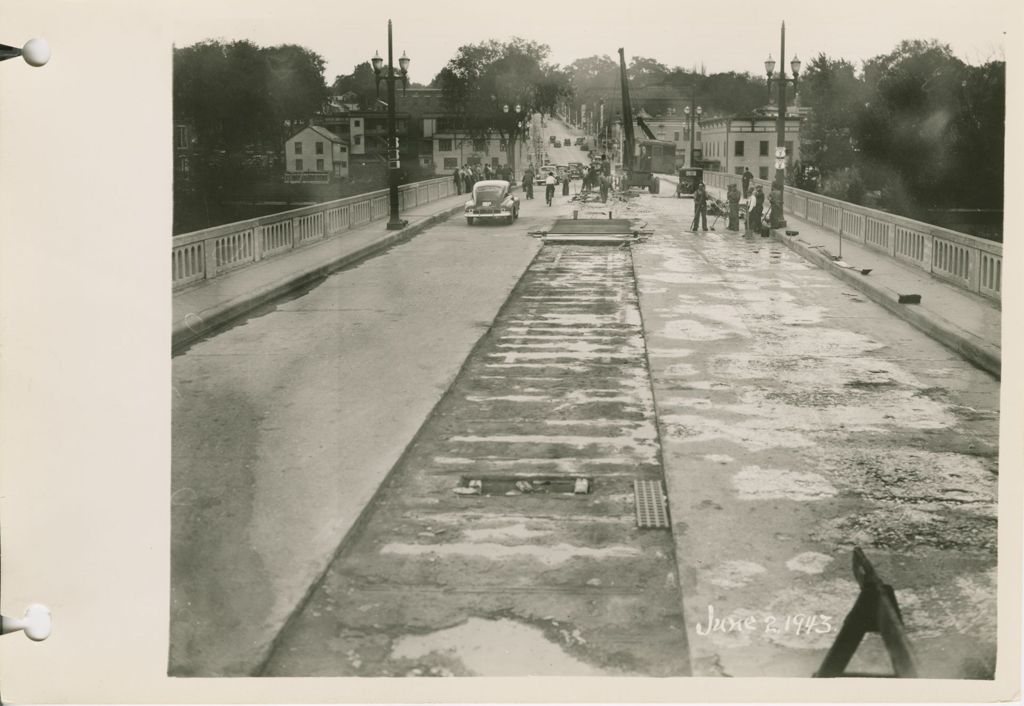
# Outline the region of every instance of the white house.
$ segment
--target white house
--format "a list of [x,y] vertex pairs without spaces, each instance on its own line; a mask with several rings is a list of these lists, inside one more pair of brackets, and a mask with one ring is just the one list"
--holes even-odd
[[287,140],[285,145],[286,167],[285,181],[328,181],[349,176],[349,148],[344,140],[321,126],[312,125],[303,128]]

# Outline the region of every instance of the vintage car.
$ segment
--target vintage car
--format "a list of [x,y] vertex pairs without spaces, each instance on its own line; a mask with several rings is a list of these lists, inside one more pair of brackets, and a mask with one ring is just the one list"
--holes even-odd
[[506,223],[510,224],[518,217],[520,204],[519,199],[511,194],[509,182],[502,180],[487,180],[474,183],[471,197],[465,204],[465,216],[468,224],[472,225],[476,220],[487,219],[503,219]]
[[680,168],[678,172],[678,179],[676,193],[676,198],[692,197],[698,186],[702,182],[703,176],[703,168]]
[[536,172],[534,183],[537,185],[541,186],[545,185],[547,176],[549,171],[553,172],[556,180],[556,184],[561,182],[560,174],[555,165],[545,164],[541,169]]
[[575,141],[575,145],[578,146],[586,144],[587,140],[585,136],[578,136]]

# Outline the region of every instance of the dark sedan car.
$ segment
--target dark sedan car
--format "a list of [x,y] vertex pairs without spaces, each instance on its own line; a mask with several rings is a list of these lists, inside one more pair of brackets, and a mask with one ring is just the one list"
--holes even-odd
[[465,216],[470,226],[477,220],[486,219],[502,219],[509,225],[518,217],[520,200],[511,194],[509,182],[502,180],[488,180],[478,182],[474,185],[471,197],[465,204]]

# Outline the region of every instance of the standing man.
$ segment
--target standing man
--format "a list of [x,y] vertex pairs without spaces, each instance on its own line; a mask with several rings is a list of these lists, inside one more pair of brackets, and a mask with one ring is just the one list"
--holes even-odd
[[699,222],[701,223],[702,231],[706,232],[708,231],[706,214],[707,210],[707,196],[704,184],[700,182],[694,194],[694,218],[689,231],[696,232]]
[[738,187],[734,183],[730,183],[727,191],[728,213],[728,230],[733,231],[738,231],[739,213],[739,207],[740,195]]
[[745,168],[742,177],[743,194],[743,198],[748,198],[750,194],[749,188],[753,178],[752,174],[749,170],[749,168]]
[[462,192],[463,182],[462,175],[459,168],[455,167],[453,174],[453,178],[457,192],[460,196]]

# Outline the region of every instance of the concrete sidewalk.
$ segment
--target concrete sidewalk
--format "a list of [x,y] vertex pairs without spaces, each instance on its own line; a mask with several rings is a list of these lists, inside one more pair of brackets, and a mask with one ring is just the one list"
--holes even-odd
[[387,231],[387,219],[377,220],[345,232],[340,235],[226,274],[174,293],[173,308],[172,351],[176,351],[236,319],[271,301],[420,233],[435,224],[462,210],[467,197],[464,193],[402,211],[401,217],[410,223],[403,230]]
[[[848,238],[843,238],[840,247],[840,236],[816,224],[810,223],[787,213],[788,230],[797,231],[797,236],[786,236],[783,230],[773,230],[773,236],[810,261],[841,279],[893,313],[907,321],[983,370],[1000,378],[1001,360],[1001,307],[999,303],[942,281],[919,269],[908,265]],[[920,304],[900,303],[901,295],[920,295]],[[708,187],[709,193],[721,200],[725,200],[725,190]],[[721,217],[715,230],[725,230],[726,219]],[[660,175],[662,179],[676,185],[676,180],[672,176]],[[832,258],[841,254],[843,258],[837,262]],[[870,273],[865,275],[860,272],[869,269]]]

